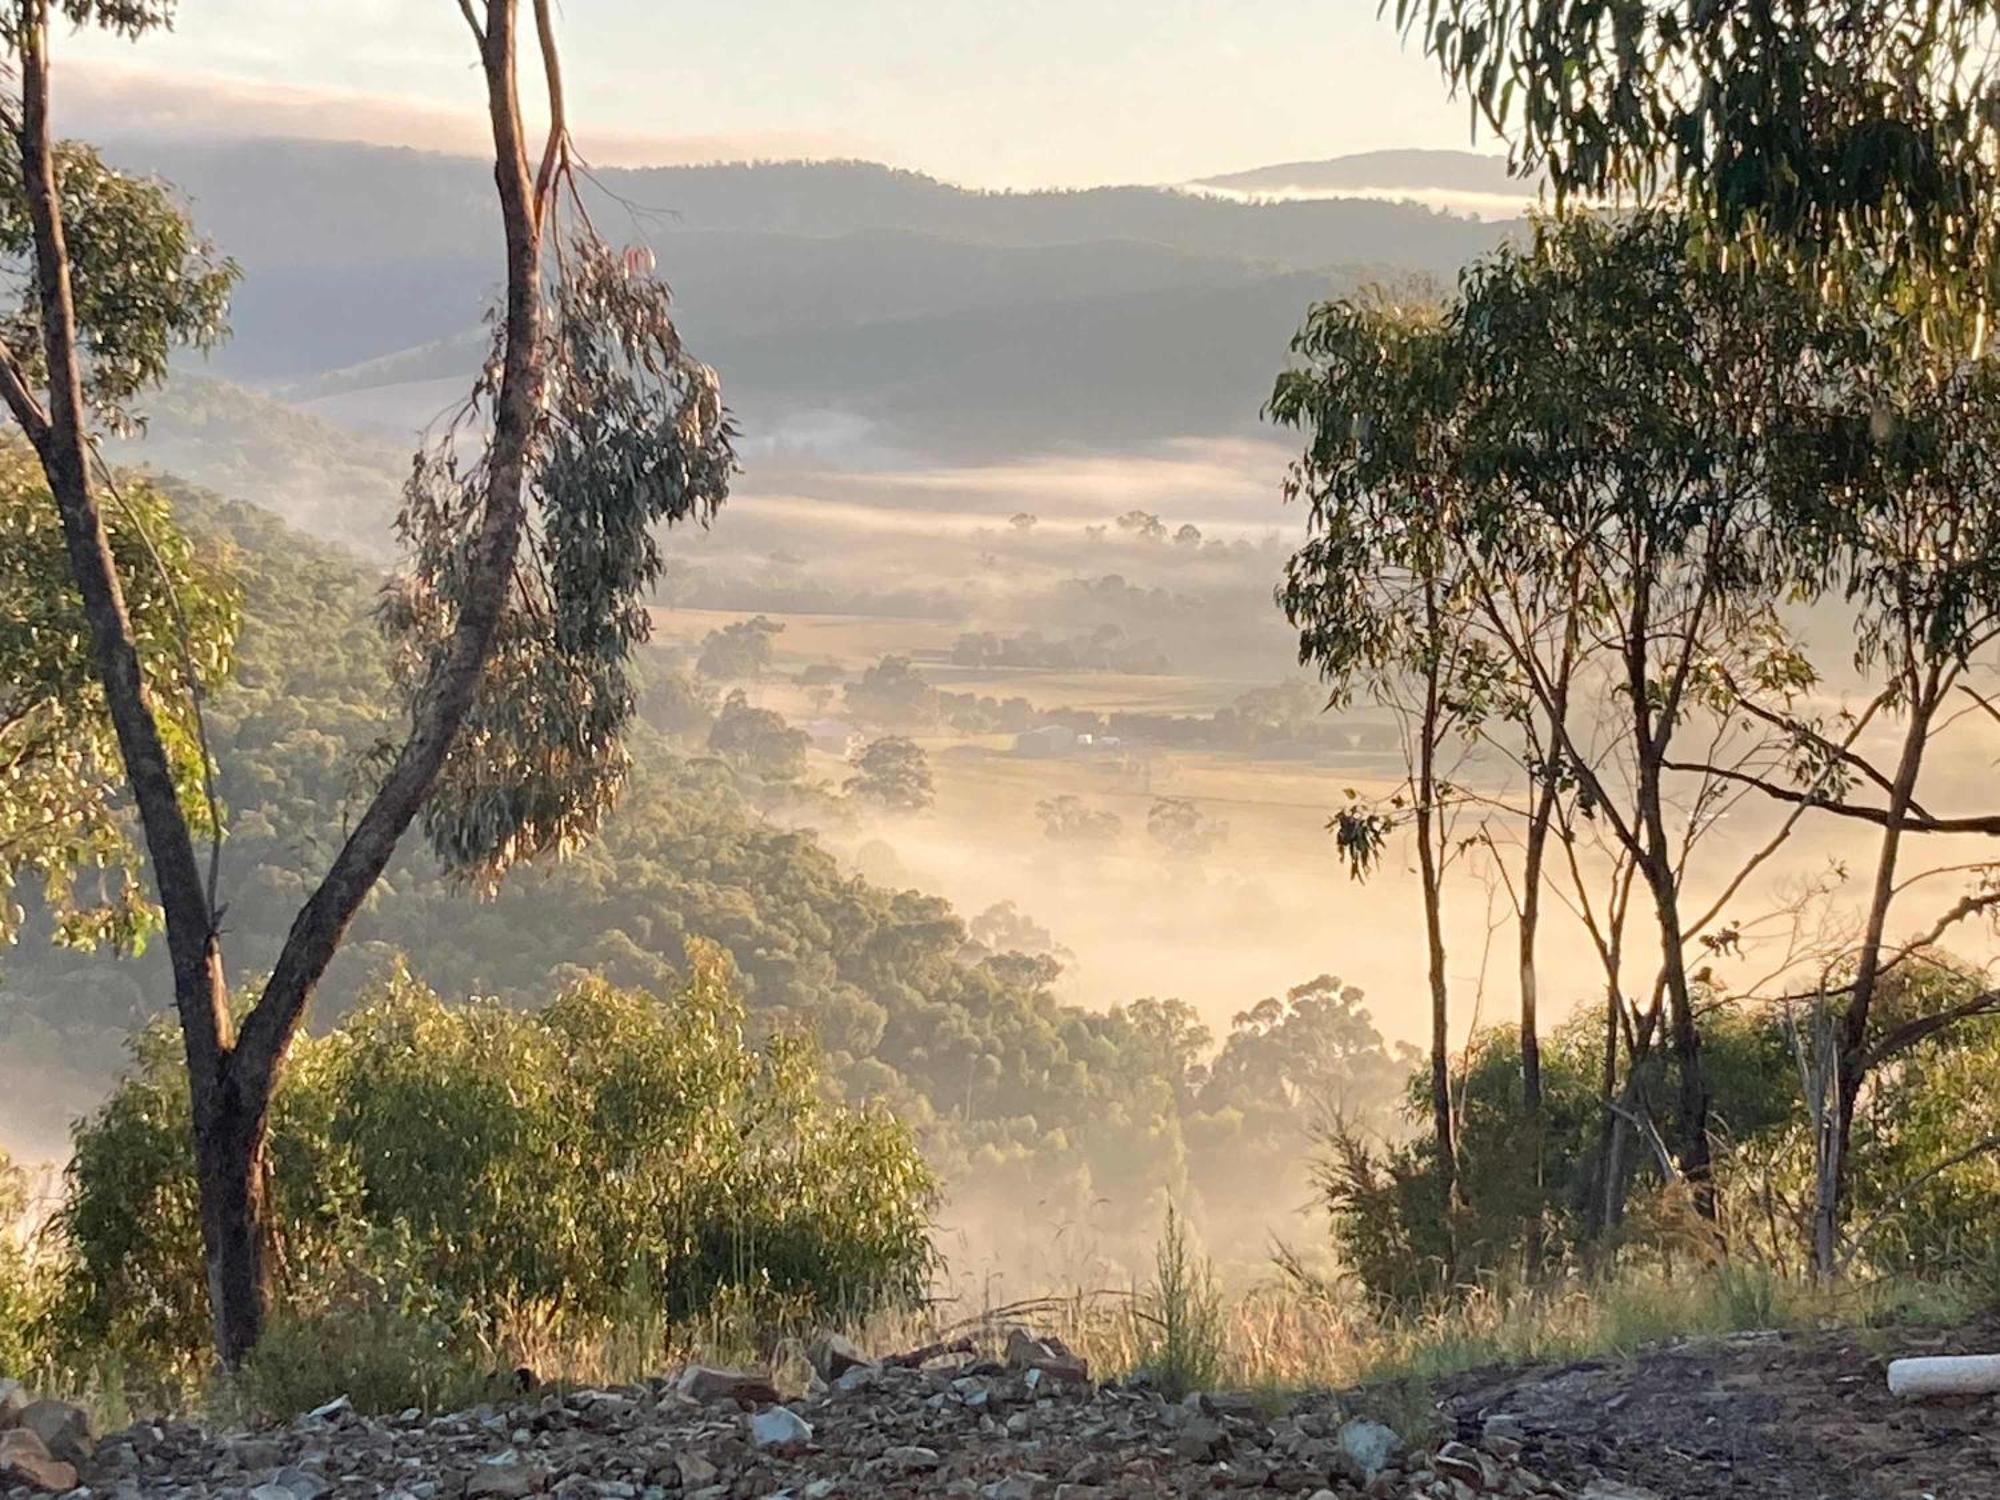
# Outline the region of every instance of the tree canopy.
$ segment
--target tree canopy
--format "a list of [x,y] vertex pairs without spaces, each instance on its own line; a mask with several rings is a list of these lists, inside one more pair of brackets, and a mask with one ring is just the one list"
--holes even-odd
[[[23,910],[14,898],[17,882],[34,879],[57,942],[137,948],[158,927],[159,912],[142,887],[115,736],[90,653],[80,600],[69,575],[57,514],[38,463],[17,439],[0,443],[0,655],[8,664],[0,689],[0,947],[15,940]],[[164,495],[141,480],[129,480],[106,520],[112,546],[131,580],[126,599],[149,689],[160,711],[183,807],[195,828],[220,834],[204,793],[209,769],[197,719],[197,699],[219,687],[230,668],[239,622],[237,593],[230,576],[177,528]]]

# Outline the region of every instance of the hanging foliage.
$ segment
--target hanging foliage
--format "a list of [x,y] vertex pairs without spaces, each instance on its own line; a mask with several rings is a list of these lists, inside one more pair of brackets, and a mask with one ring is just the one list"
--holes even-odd
[[[517,862],[570,849],[593,831],[615,800],[629,765],[623,734],[636,710],[631,655],[649,636],[647,598],[665,563],[659,528],[689,521],[706,524],[726,498],[734,466],[734,432],[713,370],[685,353],[672,317],[670,289],[650,273],[650,256],[618,255],[592,234],[578,233],[560,256],[541,339],[545,371],[537,427],[528,446],[529,524],[497,639],[478,694],[423,816],[426,835],[449,869],[488,890]],[[397,649],[397,674],[414,707],[420,702],[449,642],[470,571],[488,480],[485,444],[471,463],[461,463],[456,439],[483,430],[497,396],[502,362],[497,352],[441,441],[417,455],[398,523],[409,561],[385,595],[381,621]]]

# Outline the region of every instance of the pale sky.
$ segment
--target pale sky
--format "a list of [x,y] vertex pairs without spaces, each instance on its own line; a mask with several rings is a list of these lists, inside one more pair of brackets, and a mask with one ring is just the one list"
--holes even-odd
[[[572,114],[579,137],[605,161],[842,154],[883,160],[980,187],[1179,181],[1258,165],[1397,146],[1467,147],[1466,110],[1448,100],[1434,65],[1404,47],[1369,0],[713,0],[569,0],[560,7]],[[57,42],[57,106],[65,128],[308,134],[470,150],[479,98],[471,41],[453,0],[183,0],[176,32],[131,43],[91,34]]]

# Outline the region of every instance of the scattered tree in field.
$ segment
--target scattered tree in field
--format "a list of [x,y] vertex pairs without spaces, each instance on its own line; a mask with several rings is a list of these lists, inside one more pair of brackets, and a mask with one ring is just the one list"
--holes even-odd
[[1036,812],[1043,825],[1045,836],[1053,841],[1076,843],[1105,843],[1116,839],[1122,831],[1122,820],[1110,810],[1091,808],[1075,795],[1066,793],[1037,803]]
[[762,676],[771,666],[773,657],[773,638],[784,631],[784,624],[760,615],[734,622],[704,636],[695,668],[702,676],[720,681],[751,680]]
[[1233,1017],[1229,1036],[1207,1075],[1204,1099],[1209,1108],[1228,1103],[1251,1108],[1262,1102],[1276,1102],[1295,1112],[1303,1126],[1317,1116],[1336,1114],[1357,1122],[1385,1123],[1418,1055],[1405,1046],[1389,1050],[1364,1003],[1361,989],[1324,974],[1288,990],[1283,998],[1268,997]]
[[1203,535],[1199,528],[1191,523],[1185,523],[1174,532],[1173,539],[1176,545],[1190,548],[1199,547],[1203,540]]
[[1167,528],[1157,515],[1135,508],[1118,516],[1115,521],[1119,529],[1147,541],[1165,540],[1169,534]]
[[[255,1004],[238,1013],[225,992],[220,889],[202,866],[162,712],[127,600],[135,585],[110,539],[92,431],[119,427],[132,397],[164,376],[170,346],[214,342],[233,270],[208,254],[162,189],[112,173],[85,149],[55,143],[49,124],[51,10],[47,0],[23,0],[0,25],[17,94],[6,112],[0,183],[14,185],[0,237],[29,271],[23,305],[0,337],[0,396],[28,438],[48,482],[162,909],[189,1081],[201,1228],[218,1352],[233,1366],[257,1343],[266,1300],[264,1158],[273,1093],[320,978],[410,823],[417,819],[448,866],[485,885],[518,860],[573,845],[594,827],[624,778],[623,732],[635,708],[629,657],[648,629],[643,599],[661,572],[654,523],[706,516],[723,498],[732,466],[730,433],[711,373],[682,354],[663,285],[563,216],[573,190],[550,6],[535,4],[533,41],[521,46],[518,0],[470,0],[461,8],[478,47],[492,127],[507,284],[490,358],[454,428],[414,466],[399,525],[410,559],[385,596],[382,615],[410,715],[410,732],[290,929]],[[64,17],[134,37],[171,21],[172,4],[67,0]],[[527,52],[542,67],[554,122],[544,148],[531,159],[518,104],[517,58]],[[457,438],[479,433],[477,453],[460,456]]]
[[888,654],[866,669],[859,678],[845,686],[844,697],[848,712],[862,723],[889,729],[923,729],[936,727],[940,713],[939,692],[916,671],[907,657]]
[[647,723],[671,739],[705,742],[719,706],[713,689],[699,678],[684,672],[665,672],[648,684],[639,704],[640,713]]
[[920,746],[906,738],[891,736],[872,741],[853,758],[856,774],[845,781],[845,793],[893,811],[914,812],[930,807],[935,801],[935,790],[928,760]]
[[1194,800],[1186,798],[1155,798],[1148,811],[1147,832],[1149,838],[1169,853],[1185,857],[1197,857],[1211,852],[1228,839],[1228,825],[1207,815]]
[[1038,524],[1039,518],[1031,513],[1023,512],[1017,512],[1010,517],[1009,524],[1015,531],[1025,534],[1030,531]]
[[1034,956],[1048,955],[1069,958],[1068,951],[1059,944],[1050,930],[1019,909],[1013,901],[1003,901],[990,906],[974,916],[967,928],[972,941],[994,952],[1018,952]]
[[1424,295],[1401,301],[1386,297],[1317,307],[1293,345],[1301,363],[1280,377],[1269,407],[1275,421],[1305,430],[1308,448],[1286,476],[1285,496],[1306,501],[1309,539],[1288,562],[1278,601],[1299,633],[1299,660],[1318,669],[1339,703],[1364,692],[1393,713],[1402,732],[1406,783],[1386,798],[1366,802],[1353,792],[1328,824],[1342,856],[1359,879],[1374,868],[1390,836],[1407,828],[1415,847],[1424,912],[1431,1021],[1431,1126],[1448,1202],[1455,1197],[1454,1123],[1449,1081],[1450,987],[1443,929],[1446,871],[1465,844],[1453,831],[1465,801],[1453,779],[1468,737],[1490,710],[1492,661],[1464,608],[1472,559],[1463,543],[1466,483],[1457,466],[1455,388],[1462,377],[1440,306]]
[[1142,997],[1114,1009],[1113,1015],[1129,1026],[1137,1038],[1136,1045],[1151,1055],[1153,1072],[1171,1081],[1177,1098],[1185,1105],[1192,1102],[1209,1077],[1207,1058],[1213,1044],[1213,1034],[1188,1003],[1177,998]]
[[752,705],[740,689],[729,694],[708,733],[708,748],[738,769],[767,781],[790,781],[803,774],[810,738],[805,731],[794,728],[776,711]]

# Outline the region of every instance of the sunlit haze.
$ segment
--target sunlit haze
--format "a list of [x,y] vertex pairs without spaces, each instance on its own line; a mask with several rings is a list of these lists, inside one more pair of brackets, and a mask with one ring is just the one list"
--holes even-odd
[[[978,187],[1078,186],[1115,182],[1176,182],[1277,162],[1395,147],[1463,148],[1471,144],[1467,111],[1448,100],[1433,65],[1404,48],[1371,0],[1038,0],[999,6],[964,0],[754,0],[721,6],[662,0],[574,0],[561,11],[576,135],[600,159],[630,164],[772,157],[868,157]],[[465,26],[453,4],[396,0],[207,0],[181,7],[174,34],[136,46],[93,34],[68,43],[67,55],[85,60],[58,90],[90,130],[309,135],[465,151],[481,146],[479,77],[467,63]]]

